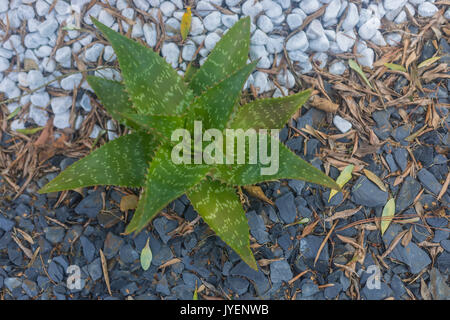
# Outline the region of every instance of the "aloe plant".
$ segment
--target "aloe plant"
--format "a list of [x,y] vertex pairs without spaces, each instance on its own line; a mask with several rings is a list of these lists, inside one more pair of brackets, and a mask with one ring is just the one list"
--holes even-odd
[[186,128],[192,131],[194,121],[202,121],[204,128],[216,128],[223,131],[228,128],[254,129],[281,128],[310,96],[309,90],[285,97],[261,99],[240,106],[240,95],[247,78],[255,68],[256,62],[247,64],[250,39],[250,18],[244,18],[239,21],[223,36],[202,66],[197,69],[190,67],[183,78],[156,52],[112,30],[94,19],[94,23],[112,45],[118,59],[124,82],[116,82],[89,75],[87,80],[110,115],[120,123],[131,128],[132,132],[107,143],[72,165],[41,189],[40,194],[97,185],[113,185],[127,187],[142,188],[139,202],[132,219],[126,228],[125,233],[137,233],[147,226],[152,219],[173,200],[186,193],[194,207],[204,220],[250,267],[257,269],[257,265],[250,248],[248,224],[236,190],[237,186],[253,185],[267,180],[290,179],[300,179],[335,189],[339,189],[336,183],[319,170],[297,156],[277,140],[271,143],[279,144],[279,171],[271,176],[261,175],[262,164],[175,164],[171,159],[171,133],[178,128]]

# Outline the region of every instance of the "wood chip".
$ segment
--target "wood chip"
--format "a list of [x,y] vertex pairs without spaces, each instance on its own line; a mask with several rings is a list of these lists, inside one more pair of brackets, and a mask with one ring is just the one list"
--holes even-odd
[[100,249],[99,251],[101,259],[101,263],[103,272],[106,285],[110,296],[112,296],[112,292],[111,292],[109,276],[107,266],[107,262],[102,250]]

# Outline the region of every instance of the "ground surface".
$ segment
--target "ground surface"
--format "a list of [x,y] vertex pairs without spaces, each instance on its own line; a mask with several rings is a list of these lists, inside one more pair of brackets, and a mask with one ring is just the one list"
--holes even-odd
[[[261,1],[256,3],[233,1],[200,1],[193,6],[195,21],[189,41],[183,44],[176,32],[183,6],[182,2],[136,1],[111,1],[107,4],[94,1],[2,1],[0,9],[2,44],[0,51],[0,93],[9,102],[0,108],[0,299],[191,299],[197,283],[200,298],[241,299],[449,299],[448,285],[450,261],[449,214],[450,193],[447,189],[450,179],[448,161],[450,138],[448,130],[449,46],[448,2],[399,1],[355,2],[356,14],[341,1],[330,1],[328,14],[322,3],[311,1]],[[247,84],[246,98],[277,95],[308,87],[314,87],[316,99],[307,104],[282,132],[281,137],[288,147],[335,179],[347,164],[355,165],[353,177],[329,203],[329,190],[299,181],[284,181],[260,185],[271,204],[244,193],[243,200],[250,226],[252,248],[261,267],[259,272],[252,271],[200,219],[184,197],[173,202],[146,230],[135,237],[121,235],[133,212],[122,212],[119,207],[123,195],[139,191],[100,187],[38,196],[36,191],[61,170],[99,145],[124,133],[106,114],[84,81],[83,72],[107,65],[117,67],[110,47],[92,31],[88,13],[142,41],[157,50],[182,73],[190,60],[202,61],[222,33],[241,15],[251,15],[255,24],[252,37],[252,59],[261,58],[259,68]],[[395,219],[382,237],[380,231],[380,218],[384,205],[391,196],[396,200]],[[81,289],[67,289],[68,266],[78,266],[81,272]],[[148,238],[153,255],[152,265],[145,273],[140,266],[139,255]],[[346,63],[353,58],[363,67],[371,87]],[[394,63],[407,68],[406,72],[386,68],[383,63]],[[383,185],[377,186],[364,169],[369,170],[381,179]],[[102,69],[104,77],[118,77],[116,69]],[[45,126],[38,134],[16,129]],[[65,31],[70,23],[83,29]],[[100,249],[107,264],[102,268]],[[58,81],[45,85],[56,77]]]

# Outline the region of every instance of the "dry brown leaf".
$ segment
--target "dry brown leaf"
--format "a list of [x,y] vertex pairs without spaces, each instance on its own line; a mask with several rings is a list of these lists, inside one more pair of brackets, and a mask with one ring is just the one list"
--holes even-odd
[[403,238],[401,242],[404,247],[407,247],[410,242],[412,238],[412,227],[410,227],[410,228]]
[[438,196],[437,197],[438,202],[445,193],[446,192],[450,182],[450,171],[447,175],[446,179]]
[[337,112],[339,105],[325,98],[317,97],[319,96],[315,96],[311,98],[310,105],[312,105],[312,106],[323,111],[333,113]]
[[133,194],[129,194],[131,195],[126,195],[121,198],[120,206],[120,210],[123,212],[125,212],[129,210],[134,210],[137,206],[139,198],[135,195]]
[[274,202],[267,197],[264,193],[260,186],[250,185],[248,186],[243,186],[243,187],[250,195],[259,199],[263,201],[272,205],[274,205]]
[[432,300],[431,298],[431,294],[423,278],[421,278],[421,285],[420,289],[421,295],[424,300]]
[[353,215],[359,211],[361,210],[362,206],[360,206],[360,207],[352,209],[349,209],[337,212],[332,216],[325,219],[325,221],[329,222],[338,219],[347,218]]
[[104,276],[106,285],[110,296],[112,296],[112,292],[111,291],[109,277],[107,266],[107,262],[102,250],[100,249],[99,251],[101,259],[101,263]]

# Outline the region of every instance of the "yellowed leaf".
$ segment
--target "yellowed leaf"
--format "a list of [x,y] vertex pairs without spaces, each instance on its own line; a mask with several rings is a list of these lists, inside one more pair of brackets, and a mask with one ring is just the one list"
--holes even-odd
[[382,213],[381,230],[382,236],[389,226],[395,213],[395,199],[391,198],[386,204],[384,208]]
[[186,9],[186,12],[183,14],[180,25],[180,30],[183,41],[186,39],[190,31],[191,25],[191,21],[192,17],[191,8],[189,5]]
[[363,169],[363,171],[367,178],[376,184],[382,191],[387,192],[387,190],[384,184],[378,176],[372,172],[366,169]]
[[[351,165],[346,166],[341,172],[337,179],[336,178],[336,183],[342,188],[352,177],[352,172],[354,168],[354,165],[351,164]],[[332,198],[332,197],[338,193],[338,190],[332,189],[328,200],[329,202]]]

